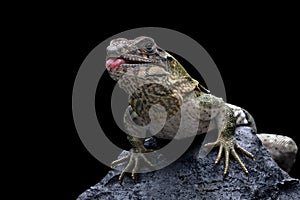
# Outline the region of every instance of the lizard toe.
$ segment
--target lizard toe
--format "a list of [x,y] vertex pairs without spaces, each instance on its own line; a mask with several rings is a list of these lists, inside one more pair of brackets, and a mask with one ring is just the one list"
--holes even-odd
[[139,149],[131,149],[128,156],[127,154],[127,156],[112,162],[111,166],[114,167],[119,164],[122,163],[129,161],[128,162],[124,169],[121,172],[118,179],[120,184],[121,185],[122,185],[125,175],[127,172],[131,173],[131,177],[134,181],[136,179],[136,175],[141,167],[141,164],[144,163],[150,168],[152,169],[155,167],[154,166],[151,162],[145,155],[145,153],[154,151],[150,149],[141,150]]

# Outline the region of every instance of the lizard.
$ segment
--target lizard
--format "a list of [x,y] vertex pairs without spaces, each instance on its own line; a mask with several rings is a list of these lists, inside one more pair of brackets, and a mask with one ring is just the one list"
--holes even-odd
[[[197,126],[197,134],[207,133],[208,129],[212,127],[218,130],[219,134],[215,142],[204,144],[208,147],[219,147],[216,159],[215,164],[219,163],[223,152],[225,153],[224,172],[224,176],[228,173],[230,153],[243,170],[245,174],[249,175],[249,172],[237,153],[236,149],[255,161],[254,155],[236,143],[234,136],[236,127],[241,126],[250,126],[256,133],[257,131],[254,119],[248,111],[238,106],[233,105],[226,102],[221,98],[215,96],[190,75],[180,63],[168,52],[157,45],[153,38],[145,36],[141,36],[131,40],[124,38],[113,39],[107,47],[106,64],[106,68],[112,79],[118,81],[120,87],[129,94],[129,103],[127,115],[124,116],[124,124],[128,131],[134,132],[130,127],[130,117],[138,125],[145,126],[151,122],[149,112],[152,106],[158,104],[164,107],[166,114],[166,122],[160,132],[155,135],[155,137],[166,139],[179,139],[192,136],[187,132],[175,137],[176,131],[180,123],[180,112],[183,104],[188,105],[184,111],[189,118],[187,124],[191,126]],[[129,154],[125,157],[112,161],[111,167],[124,162],[129,161],[126,167],[119,175],[119,182],[122,183],[125,173],[132,168],[131,173],[132,179],[135,179],[139,164],[141,160],[147,163],[150,167],[154,165],[149,161],[145,155],[152,150],[145,148],[144,143],[145,139],[137,134],[130,133],[127,137],[132,147]],[[279,142],[272,143],[269,137],[274,138],[274,135],[260,135],[261,142],[268,147],[272,147],[272,144],[281,145],[285,144],[285,148],[281,148],[295,156],[297,152],[297,146],[293,140],[287,137],[279,139]],[[159,119],[162,110],[158,109],[153,116]]]

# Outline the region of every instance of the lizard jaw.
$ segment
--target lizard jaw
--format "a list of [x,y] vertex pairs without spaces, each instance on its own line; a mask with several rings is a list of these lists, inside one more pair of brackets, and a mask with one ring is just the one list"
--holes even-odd
[[121,58],[110,58],[106,60],[106,69],[114,69],[118,67],[122,64],[126,63],[126,60],[125,60]]
[[147,64],[155,62],[151,59],[147,59],[137,56],[121,56],[119,57],[111,57],[106,60],[106,67],[108,70],[111,69],[115,69],[121,66],[129,66],[133,67],[135,66]]

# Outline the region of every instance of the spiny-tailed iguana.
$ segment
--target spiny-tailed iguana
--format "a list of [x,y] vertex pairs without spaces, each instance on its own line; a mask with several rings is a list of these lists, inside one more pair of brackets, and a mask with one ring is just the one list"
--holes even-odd
[[[112,40],[107,48],[107,52],[106,67],[111,77],[119,82],[120,87],[129,93],[129,109],[130,117],[139,125],[144,126],[150,123],[149,111],[152,106],[158,104],[164,107],[167,117],[166,123],[161,131],[155,135],[157,138],[173,139],[176,133],[180,123],[181,107],[183,104],[187,105],[184,112],[190,120],[186,121],[188,127],[198,126],[198,134],[207,132],[210,124],[219,131],[219,135],[216,141],[212,143],[206,144],[206,146],[219,146],[219,150],[215,163],[219,163],[223,150],[225,153],[225,161],[224,174],[227,174],[229,162],[229,153],[235,158],[245,173],[248,174],[248,170],[239,157],[235,149],[237,149],[254,160],[254,155],[249,152],[237,144],[234,137],[235,130],[237,126],[250,126],[256,131],[255,123],[251,115],[245,110],[237,106],[232,105],[213,95],[188,74],[181,64],[172,56],[164,50],[158,46],[152,38],[142,36],[132,40],[121,38]],[[128,164],[119,177],[121,183],[125,172],[132,167],[132,178],[135,179],[135,174],[138,169],[139,163],[142,160],[152,167],[152,164],[143,153],[150,152],[143,146],[144,138],[138,137],[138,135],[131,134],[127,137],[133,148],[129,155],[113,162],[112,166],[129,160]],[[263,135],[259,136],[264,144],[271,149],[281,150],[290,154],[293,163],[297,151],[297,147],[293,140],[289,138],[280,138],[275,135]],[[162,118],[161,114],[162,110],[156,109],[153,115],[158,119]],[[174,138],[179,139],[191,136],[189,132],[188,132]],[[129,126],[128,116],[124,118],[125,126]],[[290,170],[290,165],[285,170]],[[271,152],[273,155],[277,153]]]

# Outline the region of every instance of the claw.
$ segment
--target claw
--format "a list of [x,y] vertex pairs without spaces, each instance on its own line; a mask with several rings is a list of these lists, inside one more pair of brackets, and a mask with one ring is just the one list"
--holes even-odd
[[238,155],[235,150],[235,147],[241,151],[244,154],[255,161],[254,155],[235,143],[234,139],[228,139],[228,137],[225,141],[223,138],[220,138],[215,142],[205,144],[205,147],[209,147],[211,146],[215,147],[219,146],[219,150],[215,161],[215,164],[218,164],[221,158],[222,152],[223,154],[223,148],[225,153],[224,171],[224,175],[226,175],[228,173],[229,163],[229,154],[231,154],[233,156],[240,166],[247,176],[249,173],[244,163],[243,163]]
[[248,175],[248,171],[243,162],[241,161],[234,148],[232,148],[231,151],[231,153],[235,159],[236,161],[237,159],[237,161],[245,173],[246,174]]
[[133,156],[130,156],[130,159],[127,165],[123,171],[121,173],[119,177],[119,180],[121,186],[124,178],[125,173],[130,169],[133,163]]
[[136,160],[135,163],[134,167],[133,167],[131,176],[134,181],[136,177],[136,172],[138,169],[139,164],[139,160]]
[[241,151],[243,153],[250,158],[255,161],[255,159],[254,155],[243,148],[239,145],[237,144],[235,144],[235,147]]
[[215,147],[219,145],[220,143],[220,142],[218,139],[216,142],[208,143],[203,146],[208,147],[213,147],[211,146]]
[[227,149],[225,149],[225,161],[224,174],[225,176],[228,172],[229,160],[229,150]]
[[217,157],[215,161],[215,164],[218,164],[220,160],[223,150],[223,146],[224,145],[220,144],[219,151],[217,155]]
[[111,168],[113,168],[118,164],[124,162],[128,160],[130,156],[128,154],[128,156],[121,158],[112,162],[111,164]]
[[142,150],[135,149],[133,149],[129,152],[131,153],[125,157],[122,158],[112,162],[111,165],[112,167],[120,163],[127,162],[125,161],[129,160],[127,165],[126,166],[122,171],[118,179],[121,186],[126,172],[130,171],[131,167],[132,168],[131,173],[131,177],[134,181],[136,178],[136,174],[140,166],[140,164],[141,158],[150,168],[154,168],[154,166],[147,158],[144,154],[146,152],[152,152],[153,150],[144,149],[146,151],[138,152]]

